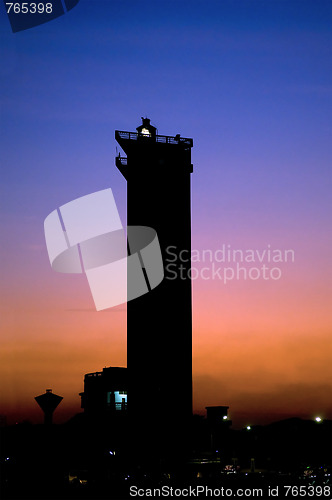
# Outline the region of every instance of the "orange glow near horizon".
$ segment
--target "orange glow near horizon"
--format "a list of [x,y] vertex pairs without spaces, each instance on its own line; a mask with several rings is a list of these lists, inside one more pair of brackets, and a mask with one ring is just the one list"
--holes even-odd
[[[323,272],[324,260],[304,277],[300,257],[295,263],[284,267],[282,279],[275,281],[234,281],[224,284],[219,280],[193,280],[193,357],[194,411],[202,414],[207,405],[228,405],[231,418],[236,426],[245,425],[246,421],[265,422],[288,416],[300,416],[310,419],[313,412],[331,418],[331,406],[327,395],[332,374],[330,356],[332,341],[329,333],[328,290],[323,279],[318,282],[316,275]],[[83,378],[85,373],[100,371],[106,366],[126,366],[126,306],[121,306],[96,313],[84,277],[58,274],[46,269],[46,277],[35,279],[31,290],[21,286],[20,294],[8,293],[2,299],[3,316],[0,373],[2,382],[1,413],[7,415],[9,421],[29,419],[35,422],[42,422],[42,413],[33,398],[49,388],[65,398],[55,413],[55,422],[64,421],[81,410],[79,394],[83,389]],[[46,265],[44,250],[39,249],[33,253]]]

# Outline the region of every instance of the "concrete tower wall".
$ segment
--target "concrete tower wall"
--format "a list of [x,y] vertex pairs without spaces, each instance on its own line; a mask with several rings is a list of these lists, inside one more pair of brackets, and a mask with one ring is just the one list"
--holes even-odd
[[[127,205],[127,226],[143,225],[151,227],[156,230],[159,240],[164,261],[165,277],[161,284],[148,293],[127,303],[128,412],[132,419],[134,432],[141,434],[141,444],[147,449],[154,448],[154,453],[170,453],[186,441],[185,436],[190,423],[192,412],[192,325],[190,265],[190,258],[185,262],[172,262],[172,273],[166,268],[174,258],[168,251],[169,247],[176,253],[186,249],[186,256],[190,256],[191,244],[191,217],[190,176],[192,169],[189,144],[180,143],[159,143],[153,138],[118,141],[128,156],[125,172],[128,196]],[[175,277],[175,271],[179,264],[183,265],[182,274]],[[130,286],[130,276],[128,276],[128,286]]]

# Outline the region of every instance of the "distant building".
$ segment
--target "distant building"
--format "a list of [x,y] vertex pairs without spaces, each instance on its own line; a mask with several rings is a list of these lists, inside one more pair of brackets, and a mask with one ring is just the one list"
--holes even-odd
[[206,406],[207,415],[207,419],[209,423],[214,424],[218,424],[223,422],[228,421],[228,411],[229,407],[227,406],[208,406],[207,408]]
[[107,367],[101,372],[87,373],[84,378],[84,392],[80,393],[81,399],[81,406],[86,414],[94,415],[111,413],[126,412],[127,408],[127,369],[120,367]]

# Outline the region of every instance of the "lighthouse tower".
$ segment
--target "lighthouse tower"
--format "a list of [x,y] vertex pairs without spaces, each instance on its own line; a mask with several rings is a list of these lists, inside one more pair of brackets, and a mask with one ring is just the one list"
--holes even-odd
[[[192,139],[184,138],[179,135],[173,136],[158,135],[148,118],[142,118],[142,123],[135,132],[115,131],[115,138],[127,157],[116,157],[116,166],[127,181],[127,226],[148,226],[156,231],[161,249],[164,267],[164,280],[155,288],[127,304],[127,357],[128,379],[128,416],[140,450],[155,456],[166,456],[187,448],[187,434],[192,414],[192,296],[190,271],[191,263],[191,174],[193,170],[191,159]],[[127,283],[130,288],[129,267]]]

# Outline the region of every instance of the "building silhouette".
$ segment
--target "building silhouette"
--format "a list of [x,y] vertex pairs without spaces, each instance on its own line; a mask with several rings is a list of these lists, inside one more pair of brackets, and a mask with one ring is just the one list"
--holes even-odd
[[207,418],[207,419],[209,423],[219,425],[217,424],[228,422],[229,424],[228,413],[229,406],[208,406],[207,408],[206,406]]
[[45,393],[34,398],[43,411],[44,413],[44,423],[48,425],[52,424],[53,413],[57,407],[62,401],[63,397],[57,395],[52,392],[52,389],[46,389]]
[[[164,264],[165,279],[154,289],[127,304],[127,356],[128,378],[128,414],[134,439],[139,439],[136,448],[145,449],[151,456],[170,455],[177,449],[187,447],[187,432],[192,414],[192,303],[190,270],[191,266],[191,175],[193,168],[191,161],[191,150],[194,140],[175,136],[160,136],[147,118],[142,118],[142,123],[135,132],[115,131],[115,138],[127,157],[116,157],[116,166],[127,181],[127,226],[148,226],[157,231]],[[130,273],[128,271],[127,284],[129,290],[132,285]]]
[[84,392],[80,393],[81,399],[81,406],[86,414],[90,416],[103,417],[110,415],[127,412],[127,369],[120,367],[105,367],[101,372],[97,372],[85,374],[84,381]]

